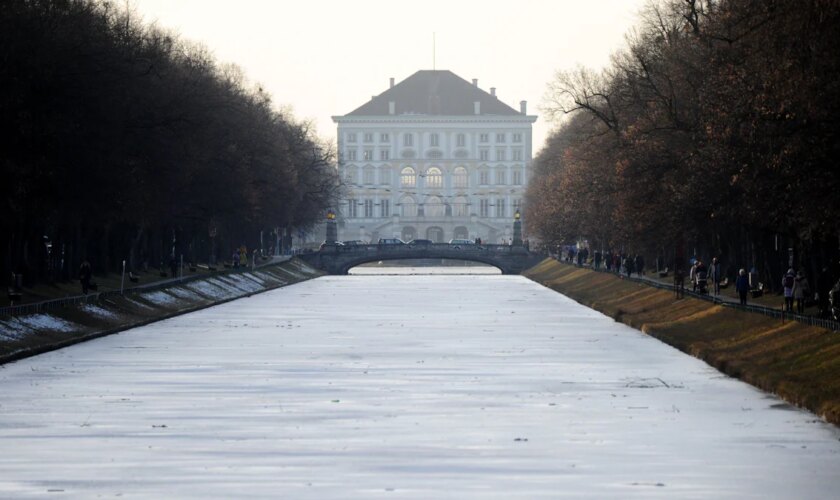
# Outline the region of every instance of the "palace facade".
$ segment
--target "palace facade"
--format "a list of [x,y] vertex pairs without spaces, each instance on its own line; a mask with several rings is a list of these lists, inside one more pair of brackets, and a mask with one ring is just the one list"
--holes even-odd
[[520,209],[528,179],[532,150],[532,125],[538,117],[526,114],[526,101],[521,101],[519,112],[498,99],[494,87],[489,93],[479,88],[477,80],[467,81],[446,70],[422,70],[395,85],[393,77],[388,89],[346,115],[332,117],[337,126],[339,171],[345,187],[345,197],[337,210],[338,239],[377,242],[379,238],[398,238],[407,241],[418,238],[441,242],[457,238],[481,240],[488,243],[510,241],[515,213]]

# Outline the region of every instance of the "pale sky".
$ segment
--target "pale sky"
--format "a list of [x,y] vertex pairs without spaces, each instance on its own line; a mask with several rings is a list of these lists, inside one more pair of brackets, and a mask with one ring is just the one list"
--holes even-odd
[[[582,65],[598,69],[608,64],[610,55],[625,45],[624,36],[636,22],[638,12],[647,0],[521,0],[517,2],[496,0],[426,0],[420,3],[389,0],[129,0],[145,20],[173,30],[185,38],[203,44],[213,52],[219,62],[239,65],[251,82],[260,84],[272,95],[276,106],[291,109],[297,119],[314,121],[319,137],[335,142],[336,127],[330,116],[346,114],[388,89],[390,76],[399,82],[420,69],[433,69],[433,32],[436,44],[434,68],[449,70],[468,81],[476,77],[483,91],[496,86],[498,98],[518,111],[520,100],[528,100],[528,114],[538,114],[546,87],[556,71]],[[552,126],[542,115],[534,125],[534,151],[539,150]]]

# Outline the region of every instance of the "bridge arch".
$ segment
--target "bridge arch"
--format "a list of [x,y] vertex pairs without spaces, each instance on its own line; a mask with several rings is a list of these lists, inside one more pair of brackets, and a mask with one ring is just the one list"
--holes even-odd
[[[336,270],[335,274],[344,275],[348,274],[352,268],[365,264],[376,262],[421,260],[426,260],[431,257],[408,257],[396,255],[381,255],[377,256],[368,256],[350,260],[343,264]],[[502,267],[496,262],[491,259],[485,259],[478,257],[471,256],[456,259],[449,257],[443,258],[447,260],[459,260],[480,263],[488,265],[497,269],[503,274],[511,274],[506,268]]]

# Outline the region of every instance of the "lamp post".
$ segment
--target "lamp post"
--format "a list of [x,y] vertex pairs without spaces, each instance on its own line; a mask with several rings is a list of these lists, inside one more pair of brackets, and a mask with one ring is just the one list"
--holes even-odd
[[325,244],[334,244],[337,239],[337,229],[335,220],[336,214],[331,208],[327,213],[326,218],[327,218],[326,227],[326,233]]
[[512,246],[522,246],[521,223],[521,215],[518,209],[514,214],[513,235]]

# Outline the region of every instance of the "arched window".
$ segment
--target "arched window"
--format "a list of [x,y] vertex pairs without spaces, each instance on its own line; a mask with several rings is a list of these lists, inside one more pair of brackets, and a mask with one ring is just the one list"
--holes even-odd
[[374,167],[370,166],[365,166],[363,169],[363,184],[368,185],[374,184]]
[[468,187],[468,174],[466,168],[459,166],[454,169],[453,174],[453,184],[456,189],[460,188],[462,189]]
[[404,196],[400,201],[400,212],[402,217],[417,217],[417,206],[416,202],[414,198],[410,196]]
[[428,217],[443,217],[444,215],[445,208],[440,198],[436,196],[431,196],[426,199],[424,208],[425,216]]
[[380,171],[380,184],[390,185],[392,181],[391,174],[391,167],[383,167]]
[[401,174],[400,182],[402,187],[416,187],[416,177],[415,170],[410,167],[406,167],[402,169]]
[[458,196],[453,199],[452,210],[452,215],[455,217],[464,217],[468,215],[468,202],[466,197]]
[[426,187],[431,188],[442,188],[442,173],[440,169],[436,167],[432,167],[426,170]]
[[356,171],[356,167],[347,167],[345,174],[345,182],[351,185],[355,185],[357,180]]

